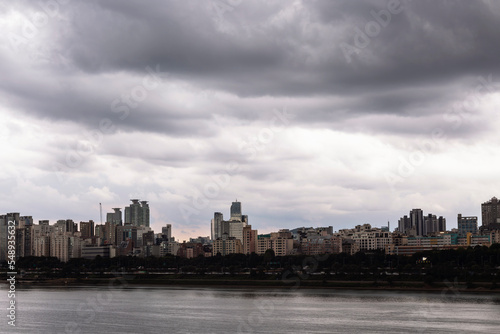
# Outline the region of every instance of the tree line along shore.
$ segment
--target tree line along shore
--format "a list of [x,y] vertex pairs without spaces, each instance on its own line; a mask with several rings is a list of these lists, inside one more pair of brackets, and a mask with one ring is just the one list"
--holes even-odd
[[[123,256],[112,258],[103,258],[99,256],[92,260],[78,258],[63,262],[54,257],[22,257],[15,263],[18,273],[17,280],[20,285],[49,285],[123,284],[165,285],[246,287],[315,288],[333,288],[458,291],[480,291],[500,292],[500,244],[495,244],[489,247],[478,246],[453,250],[427,251],[408,256],[388,255],[381,251],[361,252],[351,255],[345,253],[310,256],[299,255],[275,256],[271,250],[262,255],[231,254],[226,256],[200,257],[188,259],[170,255],[163,257],[141,257]],[[7,268],[3,265],[2,274],[7,276]]]

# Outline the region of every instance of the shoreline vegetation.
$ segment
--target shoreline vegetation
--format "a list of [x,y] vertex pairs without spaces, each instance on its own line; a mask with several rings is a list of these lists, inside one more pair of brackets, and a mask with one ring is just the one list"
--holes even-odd
[[[490,247],[480,246],[456,249],[428,251],[417,253],[411,256],[389,255],[382,251],[359,252],[353,255],[345,253],[309,256],[305,255],[276,256],[272,250],[268,250],[264,255],[250,254],[235,254],[188,258],[170,255],[162,257],[145,257],[123,256],[108,258],[97,256],[92,260],[74,257],[65,263],[54,257],[24,257],[16,261],[16,285],[20,288],[34,286],[108,286],[137,287],[141,286],[247,288],[310,289],[338,289],[404,291],[432,291],[450,294],[465,292],[482,293],[500,293],[500,244],[494,244]],[[0,270],[0,281],[7,282],[7,267],[5,263]]]

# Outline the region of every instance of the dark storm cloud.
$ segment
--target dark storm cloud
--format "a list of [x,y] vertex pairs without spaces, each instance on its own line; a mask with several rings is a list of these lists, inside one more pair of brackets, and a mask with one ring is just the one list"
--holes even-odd
[[[375,58],[373,64],[360,62],[351,67],[346,62],[338,44],[344,41],[353,44],[354,28],[358,25],[374,20],[369,11],[386,9],[386,1],[365,2],[339,1],[310,1],[282,23],[273,25],[269,19],[292,5],[288,2],[283,6],[268,5],[264,2],[244,4],[225,14],[224,18],[235,32],[226,33],[217,29],[215,12],[209,8],[188,2],[170,2],[157,7],[104,1],[96,3],[92,16],[78,16],[73,23],[74,35],[79,38],[78,48],[73,50],[73,58],[81,68],[89,71],[130,68],[140,70],[149,63],[159,63],[167,71],[179,76],[197,80],[244,96],[269,94],[286,95],[299,94],[337,94],[354,87],[358,90],[392,85],[411,84],[421,80],[442,82],[472,73],[498,71],[498,44],[496,4],[462,1],[450,2],[416,2],[402,1],[402,13],[392,16],[392,20],[366,48]],[[324,22],[313,29],[311,24],[320,12]],[[342,13],[343,20],[335,20],[336,13]],[[260,6],[260,11],[248,10],[253,6]],[[272,77],[273,87],[266,84]],[[82,12],[91,10],[82,5]],[[304,18],[308,12],[315,14]]]
[[[352,63],[347,62],[340,46],[342,42],[354,46],[355,28],[363,30],[366,23],[375,20],[370,12],[387,9],[388,1],[304,1],[299,8],[291,2],[245,2],[220,16],[214,8],[214,2],[201,4],[194,1],[153,1],[146,4],[132,1],[76,1],[67,5],[72,15],[70,20],[52,20],[45,28],[54,34],[51,42],[68,60],[67,70],[46,68],[45,80],[30,80],[30,68],[14,76],[18,68],[10,68],[11,73],[1,86],[11,103],[30,113],[39,113],[54,119],[71,120],[93,127],[105,115],[110,113],[110,103],[127,89],[123,87],[103,88],[97,84],[85,90],[76,83],[71,91],[58,87],[64,77],[85,78],[97,83],[101,74],[130,73],[137,76],[144,75],[146,67],[158,66],[172,81],[179,80],[193,83],[200,89],[222,90],[243,97],[338,97],[339,101],[317,108],[314,102],[303,107],[303,115],[297,119],[306,123],[322,122],[333,124],[358,114],[397,114],[420,117],[423,112],[435,112],[451,101],[458,99],[467,87],[464,80],[471,76],[499,74],[499,6],[496,2],[444,1],[401,1],[401,12],[392,16],[390,22],[357,54],[352,54]],[[206,122],[210,113],[229,115],[218,108],[200,111],[174,110],[167,99],[154,102],[146,101],[121,124],[124,130],[145,130],[179,136],[189,134],[210,135]],[[252,108],[246,107],[230,116],[243,115]],[[35,3],[24,2],[33,11],[39,9]],[[249,113],[251,118],[258,118],[259,110]],[[220,28],[220,20],[228,29]],[[426,92],[419,89],[423,86],[428,87]]]

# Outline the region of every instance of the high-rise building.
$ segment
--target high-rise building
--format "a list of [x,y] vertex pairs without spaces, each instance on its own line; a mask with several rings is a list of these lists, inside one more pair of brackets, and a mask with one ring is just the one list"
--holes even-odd
[[116,225],[121,225],[123,224],[122,217],[122,213],[121,208],[113,208],[114,212],[110,213],[107,213],[106,218],[106,222],[108,222],[112,223]]
[[102,241],[105,240],[106,236],[105,228],[105,224],[99,224],[95,225],[95,231],[94,236],[100,238]]
[[119,246],[124,242],[129,241],[133,242],[133,247],[135,247],[138,245],[137,240],[137,226],[131,225],[126,225],[128,224],[121,226],[116,226],[116,238],[117,246]]
[[33,220],[32,216],[21,216],[19,219],[19,227],[23,228],[25,227],[32,226],[33,224]]
[[443,216],[439,216],[438,221],[438,226],[439,232],[446,232],[446,220]]
[[242,221],[242,217],[241,202],[235,201],[237,202],[232,202],[232,204],[230,210],[230,220],[233,220]]
[[491,224],[499,223],[500,221],[500,202],[496,197],[492,197],[488,202],[482,203],[481,207],[482,217],[482,226],[487,226]]
[[155,243],[154,231],[149,231],[147,232],[142,234],[142,245],[145,246],[153,246]]
[[411,227],[411,221],[409,217],[405,215],[405,216],[399,219],[398,224],[398,231],[404,234],[409,234]]
[[424,235],[424,226],[423,211],[420,209],[414,209],[410,211],[410,215],[411,227],[415,227],[416,233],[417,236],[421,236]]
[[457,219],[458,227],[458,231],[459,237],[466,237],[467,233],[476,234],[477,234],[478,230],[478,227],[477,216],[463,216],[459,213]]
[[429,214],[424,217],[423,234],[424,235],[430,235],[430,234],[438,231],[438,218],[435,216],[437,215]]
[[211,222],[211,236],[212,240],[216,240],[217,238],[221,238],[223,233],[223,229],[222,225],[223,219],[223,214],[219,212],[214,212],[214,217]]
[[39,220],[39,225],[33,225],[32,230],[31,236],[32,240],[31,242],[32,246],[32,256],[43,256],[47,257],[50,256],[50,236],[54,230],[54,226],[50,226],[48,220]]
[[80,226],[81,238],[84,239],[88,239],[94,236],[95,227],[95,223],[91,220],[87,222],[80,221]]
[[117,225],[112,222],[106,222],[105,225],[104,232],[105,234],[104,239],[104,243],[107,245],[115,245],[117,244],[116,231],[118,226],[123,226],[121,225]]
[[162,235],[164,235],[167,241],[170,241],[172,237],[172,228],[171,224],[167,224],[166,226],[162,227]]
[[132,203],[131,205],[125,208],[125,224],[128,224],[136,226],[143,226],[150,227],[150,212],[149,206],[147,201],[141,201],[137,199],[131,199]]
[[32,246],[31,242],[32,238],[31,235],[32,229],[32,225],[28,225],[25,227],[19,227],[15,229],[16,235],[16,258],[24,257],[32,255]]
[[56,224],[54,226],[55,232],[61,233],[65,233],[67,232],[72,234],[78,231],[77,225],[73,220],[69,219],[65,220],[58,220]]
[[69,247],[70,249],[70,240],[69,233],[55,232],[50,238],[50,255],[57,258],[62,262],[67,262],[70,257]]
[[141,201],[141,220],[139,225],[142,226],[150,227],[150,214],[149,205],[147,201]]
[[211,228],[212,240],[216,240],[226,234],[230,237],[235,237],[243,243],[243,227],[248,226],[248,215],[241,215],[241,203],[236,201],[237,202],[232,202],[230,209],[230,220],[226,221],[223,220],[223,214],[219,212],[214,212],[214,217],[211,221]]
[[[9,226],[14,226],[14,229],[11,228],[13,235],[15,235],[15,228],[19,226],[20,218],[20,213],[9,213],[6,215],[1,215],[0,218],[0,262],[7,261],[9,253],[8,250],[8,236],[11,235],[9,230]],[[9,222],[13,222],[10,225]]]
[[229,235],[230,237],[234,237],[239,240],[243,243],[243,228],[245,227],[245,223],[236,220],[232,220],[232,221],[227,222],[229,227]]
[[430,214],[424,216],[422,209],[414,209],[410,211],[409,216],[405,216],[399,219],[398,224],[398,231],[409,236],[421,236],[428,235],[439,232],[446,231],[446,220],[443,216],[437,217],[436,215]]
[[436,217],[436,215],[430,214],[428,214],[424,219],[424,228],[423,235],[428,235],[439,232],[445,232],[446,230],[446,220],[443,216]]
[[46,257],[50,256],[50,236],[45,235],[41,235],[33,238],[32,249],[32,253],[34,256],[41,257]]
[[248,226],[243,227],[243,253],[246,254],[256,253],[257,249],[258,231],[256,230],[252,230],[252,229],[251,225],[246,225]]

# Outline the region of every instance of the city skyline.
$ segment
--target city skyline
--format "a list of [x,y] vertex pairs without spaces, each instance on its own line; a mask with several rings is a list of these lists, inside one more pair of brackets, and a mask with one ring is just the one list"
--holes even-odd
[[[497,211],[497,204],[500,208],[500,203],[494,195],[492,198],[481,203],[481,208],[482,214],[476,216],[464,214],[460,212],[456,214],[456,219],[448,220],[448,226],[446,217],[440,216],[439,217],[420,208],[414,208],[409,210],[409,215],[401,214],[397,221],[391,226],[391,221],[385,223],[365,222],[358,224],[349,224],[335,230],[349,229],[357,225],[369,224],[375,227],[387,227],[389,231],[397,231],[408,234],[413,226],[416,229],[412,232],[418,236],[425,235],[429,232],[450,231],[454,229],[460,230],[459,222],[463,219],[469,220],[474,218],[476,228],[494,223],[500,224],[500,210]],[[222,237],[223,233],[229,233],[231,224],[224,228],[222,226],[223,223],[243,223],[242,228],[248,225],[250,227],[248,215],[242,215],[242,203],[236,199],[228,209],[229,215],[229,221],[223,218],[224,213],[219,211],[214,211],[213,216],[214,218],[210,220],[209,234],[189,235],[179,234],[178,241],[187,240],[208,235],[213,240]],[[86,233],[94,235],[94,228],[98,225],[104,226],[109,223],[117,225],[133,225],[137,227],[150,227],[149,220],[146,222],[137,218],[133,221],[125,218],[125,212],[134,206],[141,207],[147,206],[147,216],[149,219],[149,201],[145,201],[138,199],[129,199],[133,203],[124,207],[124,212],[119,208],[112,208],[115,212],[106,212],[104,217],[106,217],[102,222],[90,220],[86,221],[80,221],[80,224],[84,224],[88,229],[87,224],[95,226]],[[168,223],[155,230],[153,226],[150,228],[154,231],[168,231],[167,235],[172,236],[172,224]],[[12,211],[5,212],[20,214],[24,218],[31,218],[34,222],[38,221],[48,225],[51,220],[47,219],[33,219],[31,215],[27,215]],[[294,226],[294,228],[305,227],[318,228],[322,225],[299,225]],[[494,207],[494,215],[484,208]],[[261,234],[279,231],[277,230],[264,230]],[[278,229],[289,229],[293,226],[285,226]],[[54,221],[64,221],[65,219],[58,218]],[[67,217],[67,221],[78,221]],[[486,225],[483,221],[487,221]],[[101,209],[101,203],[99,203]]]
[[245,203],[252,227],[261,231],[272,231],[289,226],[333,226],[336,230],[359,224],[394,224],[413,207],[447,218],[448,225],[455,226],[457,214],[481,217],[480,203],[498,193],[500,181],[496,176],[500,94],[499,3],[491,1],[420,2],[416,1],[234,1],[222,8],[219,1],[150,1],[148,6],[135,2],[43,2],[19,1],[2,4],[0,27],[4,32],[0,50],[0,69],[4,76],[0,91],[0,143],[4,157],[0,163],[0,212],[21,212],[52,221],[69,218],[79,221],[99,221],[99,202],[109,210],[134,197],[151,201],[150,224],[155,231],[170,223],[178,236],[210,235],[207,226],[214,212],[236,197]]
[[304,254],[309,255],[346,253],[351,255],[364,251],[383,250],[386,254],[411,255],[419,251],[453,249],[478,246],[490,246],[500,241],[500,218],[499,201],[495,196],[480,205],[483,212],[481,228],[476,216],[463,216],[459,213],[457,217],[458,228],[446,229],[446,218],[429,213],[425,215],[422,209],[412,209],[409,214],[400,218],[393,233],[389,225],[377,227],[368,223],[334,231],[332,226],[298,226],[261,233],[250,225],[248,215],[242,215],[242,202],[232,202],[230,208],[230,218],[225,220],[222,212],[214,212],[214,217],[211,221],[211,236],[199,236],[182,241],[172,236],[172,224],[166,224],[158,234],[150,227],[148,201],[131,198],[132,204],[125,208],[126,216],[123,222],[120,208],[113,208],[114,212],[107,213],[105,224],[95,224],[92,220],[80,222],[80,226],[71,219],[61,219],[51,226],[49,220],[40,220],[35,225],[33,217],[14,213],[0,214],[0,226],[3,231],[0,235],[0,262],[7,259],[8,234],[14,234],[17,253],[11,257],[53,256],[64,262],[74,258],[93,259],[97,254],[110,259],[117,256],[160,257],[170,254],[184,258],[223,256],[231,254],[253,254],[263,255],[270,249],[278,256]]

